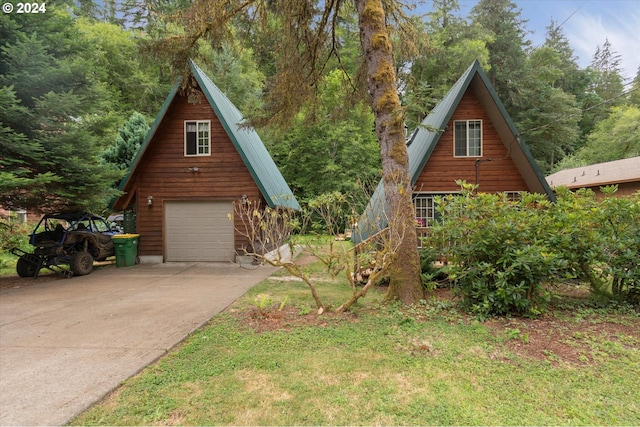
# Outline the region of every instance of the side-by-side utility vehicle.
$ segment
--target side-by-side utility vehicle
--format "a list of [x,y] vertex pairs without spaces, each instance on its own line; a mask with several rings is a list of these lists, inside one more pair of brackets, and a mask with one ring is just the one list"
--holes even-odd
[[[30,244],[35,247],[31,253],[15,247],[10,251],[19,257],[16,268],[18,275],[22,277],[37,277],[41,269],[45,268],[62,273],[69,277],[73,275],[80,276],[89,274],[93,268],[94,260],[101,261],[115,254],[112,236],[121,232],[115,224],[111,224],[101,216],[85,212],[66,212],[44,215],[30,235]],[[58,267],[62,265],[69,265],[69,270]]]

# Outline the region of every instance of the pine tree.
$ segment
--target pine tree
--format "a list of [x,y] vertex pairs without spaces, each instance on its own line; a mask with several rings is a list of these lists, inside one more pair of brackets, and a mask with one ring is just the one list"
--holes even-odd
[[150,128],[147,124],[146,119],[141,113],[134,112],[127,121],[118,131],[118,135],[114,144],[105,150],[101,156],[104,161],[113,165],[120,170],[127,170],[138,152]]
[[486,44],[489,52],[489,60],[491,67],[487,74],[497,93],[505,105],[510,114],[515,114],[522,109],[527,100],[522,95],[520,89],[522,83],[527,77],[526,65],[527,53],[531,43],[526,38],[527,31],[525,25],[527,21],[520,18],[521,10],[510,0],[480,0],[473,8],[471,12],[472,21],[491,33],[493,39]]

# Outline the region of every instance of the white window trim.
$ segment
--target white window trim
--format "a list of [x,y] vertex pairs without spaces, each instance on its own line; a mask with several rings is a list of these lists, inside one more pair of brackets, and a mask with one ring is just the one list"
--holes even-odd
[[[184,133],[183,143],[184,155],[186,157],[211,156],[212,151],[211,136],[211,120],[184,120],[184,127],[183,125]],[[196,154],[187,154],[187,123],[196,123]],[[199,153],[198,129],[199,125],[205,123],[206,123],[207,127],[207,131],[208,137],[207,143],[208,153]]]
[[[483,157],[483,120],[481,119],[469,119],[467,120],[454,120],[453,125],[453,154],[454,158],[479,158]],[[469,155],[469,122],[480,122],[480,155]],[[455,129],[458,122],[462,122],[466,123],[466,155],[456,155],[456,133]]]
[[431,225],[429,221],[433,222],[436,218],[435,215],[436,211],[436,207],[434,202],[432,208],[433,216],[432,218],[428,218],[425,225],[419,224],[419,218],[417,215],[416,198],[426,198],[427,196],[431,198],[438,197],[438,196],[445,197],[448,195],[462,194],[458,191],[414,191],[412,197],[412,201],[416,223],[418,239],[418,248],[422,248],[423,238],[426,238],[428,234],[428,230]]

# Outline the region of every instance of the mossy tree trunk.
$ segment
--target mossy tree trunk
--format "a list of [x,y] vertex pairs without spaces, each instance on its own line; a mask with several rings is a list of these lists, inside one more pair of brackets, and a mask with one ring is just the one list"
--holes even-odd
[[404,124],[404,115],[398,95],[392,48],[386,24],[386,18],[382,0],[354,0],[359,16],[360,35],[364,53],[368,88],[374,112],[376,129],[381,151],[384,187],[386,199],[386,213],[389,226],[390,247],[394,254],[389,267],[390,283],[387,298],[399,300],[406,304],[413,304],[423,297],[420,281],[420,265],[418,253],[414,211],[412,202],[407,149],[405,141]]

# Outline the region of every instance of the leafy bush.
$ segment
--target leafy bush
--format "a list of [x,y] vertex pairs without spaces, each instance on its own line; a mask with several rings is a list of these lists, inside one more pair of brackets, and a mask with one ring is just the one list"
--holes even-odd
[[593,192],[589,190],[580,190],[575,193],[561,186],[557,191],[557,202],[549,208],[548,215],[540,218],[547,232],[544,238],[548,247],[553,249],[555,253],[565,261],[564,269],[558,272],[558,280],[576,280],[589,283],[594,293],[600,294],[604,292],[604,285],[599,278],[595,267],[600,257],[601,247],[600,249],[601,231],[599,226],[600,218],[600,208]]
[[14,247],[18,247],[24,250],[29,250],[28,237],[30,229],[27,225],[19,223],[13,218],[0,217],[0,270],[14,270],[17,259],[18,258],[8,253],[9,250]]
[[443,222],[431,228],[431,237],[436,241],[452,242],[448,248],[449,254],[456,283],[456,290],[462,297],[463,306],[481,318],[493,315],[516,313],[522,315],[537,315],[548,296],[541,285],[554,276],[563,263],[547,246],[542,237],[540,216],[549,209],[549,202],[539,195],[525,194],[517,201],[509,200],[505,194],[474,193],[474,186],[463,184],[463,194],[446,197],[440,204]]
[[577,279],[589,283],[593,293],[613,297],[635,303],[640,303],[640,269],[639,265],[640,253],[640,193],[627,197],[614,197],[617,187],[611,186],[600,189],[604,194],[603,200],[597,200],[594,193],[589,190],[583,190],[573,193],[565,189],[558,190],[558,201],[552,210],[552,215],[546,219],[547,226],[552,232],[547,236],[549,246],[566,261],[565,277]]
[[456,290],[462,297],[463,305],[480,318],[505,314],[534,315],[539,314],[549,296],[543,285],[548,282],[562,282],[573,279],[589,283],[593,292],[634,303],[640,303],[640,193],[630,197],[611,197],[616,187],[602,189],[607,196],[599,202],[592,191],[571,192],[565,189],[558,189],[558,203],[552,204],[541,195],[522,193],[518,200],[510,200],[506,194],[475,194],[475,186],[462,183],[462,194],[444,197],[437,202],[443,221],[431,227],[426,245],[435,249],[436,253],[446,253],[451,263],[450,277],[455,279]]
[[[605,197],[601,204],[600,214],[601,234],[601,254],[603,258],[601,265],[601,274],[610,282],[612,295],[640,306],[640,191],[632,197],[619,198],[615,197]],[[613,194],[617,188],[603,188],[604,194]]]
[[448,275],[450,266],[446,265],[437,267],[435,262],[442,261],[442,256],[435,247],[424,247],[419,250],[421,269],[421,281],[423,288],[427,291],[431,291],[438,287],[449,283]]

